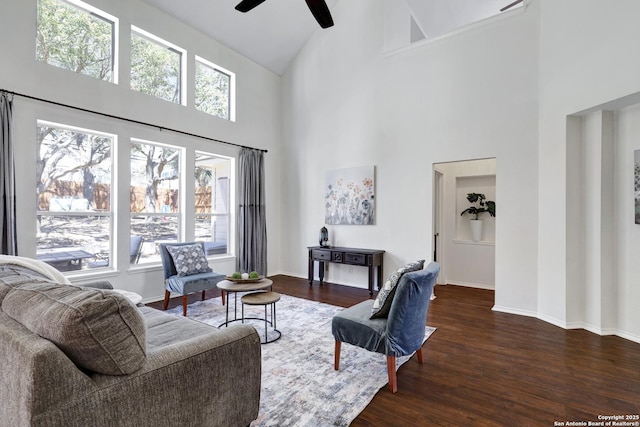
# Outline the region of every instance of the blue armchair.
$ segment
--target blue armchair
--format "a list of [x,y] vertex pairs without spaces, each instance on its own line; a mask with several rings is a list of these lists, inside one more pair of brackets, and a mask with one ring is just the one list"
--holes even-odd
[[375,352],[387,355],[387,367],[390,389],[394,394],[397,390],[396,365],[396,357],[411,355],[416,352],[419,363],[422,363],[422,345],[424,341],[425,330],[428,308],[433,288],[440,269],[439,264],[432,262],[425,269],[404,274],[397,285],[388,316],[383,318],[370,319],[373,300],[367,300],[346,309],[336,315],[332,320],[332,332],[335,339],[335,354],[334,369],[339,370],[341,343],[345,342]]
[[[203,301],[204,299],[206,290],[214,289],[218,283],[226,277],[222,274],[211,271],[186,275],[178,275],[174,260],[166,247],[177,247],[198,244],[202,246],[202,252],[204,255],[204,244],[201,242],[187,242],[183,243],[160,244],[159,249],[162,262],[166,288],[163,309],[167,310],[171,292],[177,293],[182,295],[183,316],[187,316],[187,311],[188,295],[195,292],[201,291]],[[225,303],[225,296],[223,292],[222,297],[222,302]]]

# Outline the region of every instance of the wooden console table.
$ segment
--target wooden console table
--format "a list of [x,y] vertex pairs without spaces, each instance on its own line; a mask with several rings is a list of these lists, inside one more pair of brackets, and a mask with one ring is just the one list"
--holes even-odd
[[308,276],[309,284],[312,285],[314,276],[314,264],[317,260],[319,264],[319,271],[320,285],[322,285],[324,278],[324,263],[327,262],[368,267],[368,287],[370,295],[373,295],[374,285],[374,269],[377,270],[377,287],[379,290],[382,279],[383,269],[383,258],[384,250],[364,249],[340,247],[331,247],[313,246],[308,248],[309,253],[308,257]]

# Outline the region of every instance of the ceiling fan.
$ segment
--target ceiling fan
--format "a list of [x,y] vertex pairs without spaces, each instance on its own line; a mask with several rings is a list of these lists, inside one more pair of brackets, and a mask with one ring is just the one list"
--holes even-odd
[[[305,0],[310,10],[320,26],[323,28],[333,27],[334,23],[328,7],[324,0]],[[265,1],[266,0],[243,0],[236,5],[235,9],[241,12],[248,12]]]
[[502,12],[518,4],[523,2],[523,0],[517,0],[500,9],[500,12]]

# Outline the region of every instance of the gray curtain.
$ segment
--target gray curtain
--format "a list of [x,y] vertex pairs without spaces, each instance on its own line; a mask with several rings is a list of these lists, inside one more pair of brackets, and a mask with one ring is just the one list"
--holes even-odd
[[238,173],[239,191],[237,228],[238,246],[237,271],[244,272],[256,271],[262,275],[267,275],[267,242],[264,185],[264,153],[259,150],[244,148],[240,150]]
[[16,218],[15,166],[14,161],[12,118],[12,101],[13,95],[3,91],[0,94],[0,253],[7,255],[17,255]]

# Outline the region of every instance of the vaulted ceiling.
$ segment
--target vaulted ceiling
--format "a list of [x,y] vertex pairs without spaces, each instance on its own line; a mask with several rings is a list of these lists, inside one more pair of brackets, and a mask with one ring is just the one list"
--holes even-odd
[[[247,13],[242,13],[235,10],[235,6],[240,0],[145,0],[145,1],[182,21],[278,74],[282,74],[314,31],[332,31],[320,28],[303,0],[269,0]],[[513,0],[385,0],[385,8],[400,4],[409,10],[414,22],[427,37],[434,37],[454,29],[499,13],[499,9],[509,4]],[[338,0],[326,0],[329,9],[333,11]],[[348,25],[333,13],[335,25]],[[407,18],[407,26],[411,22]]]

